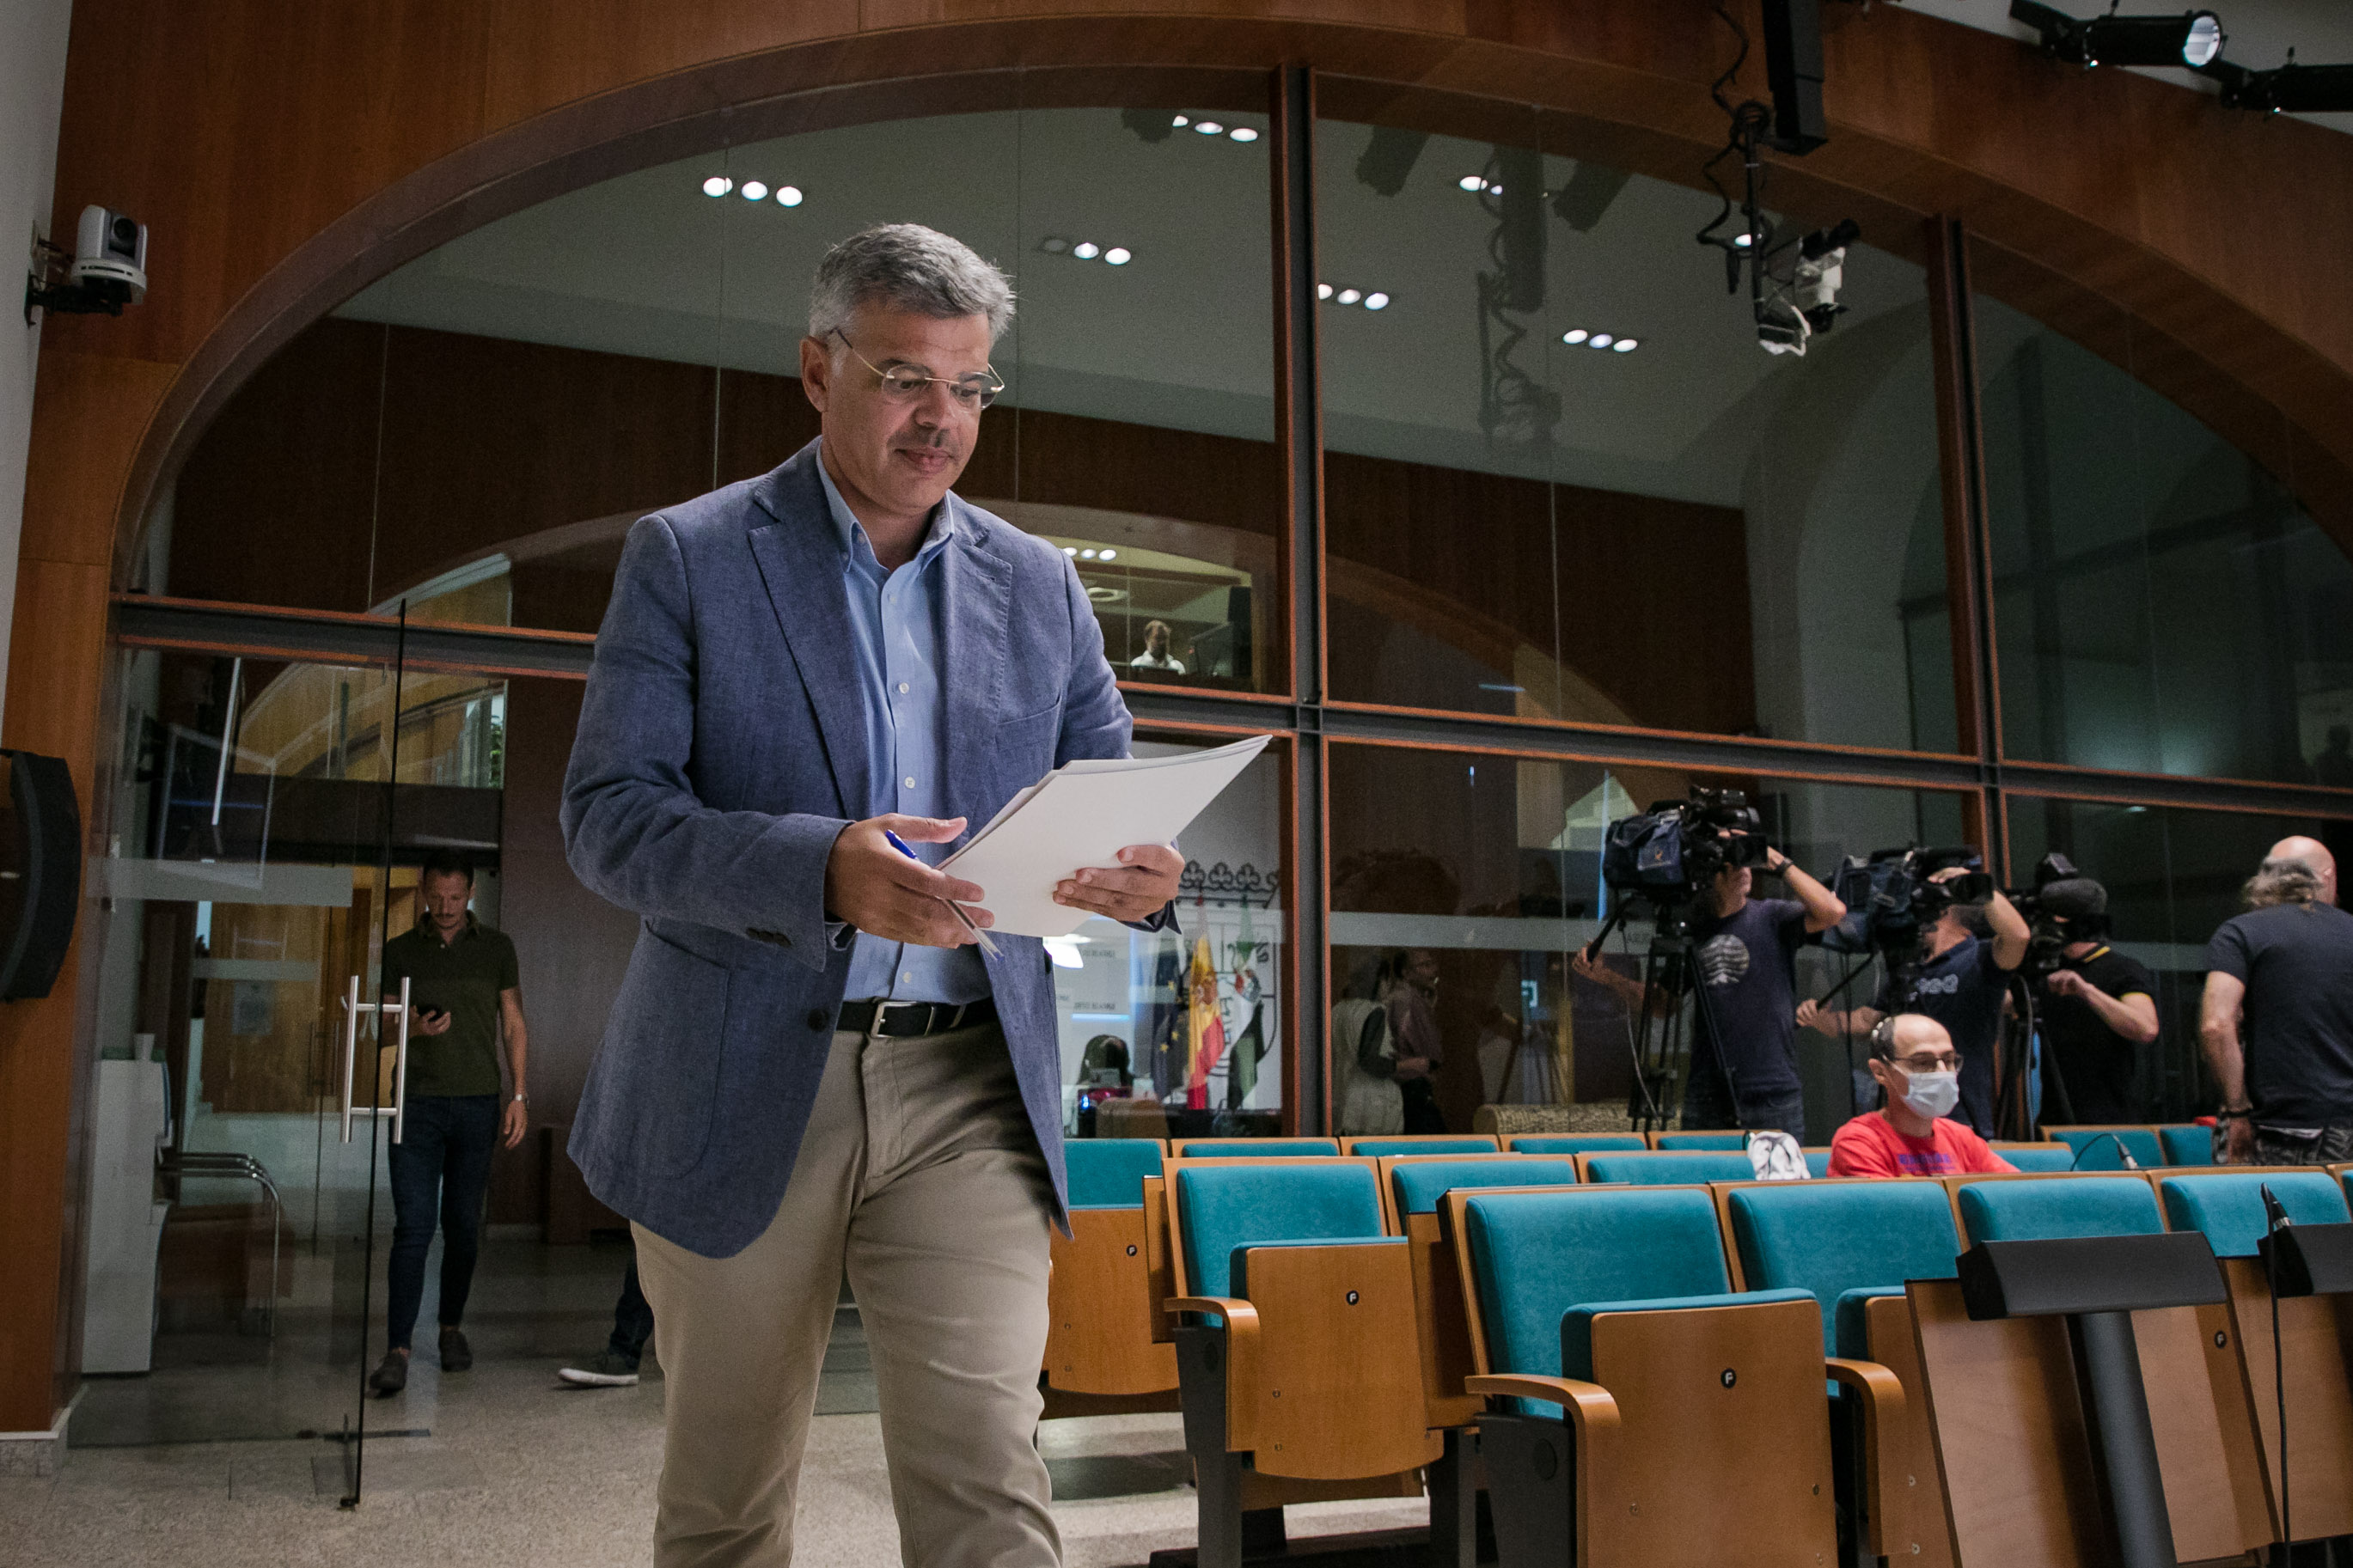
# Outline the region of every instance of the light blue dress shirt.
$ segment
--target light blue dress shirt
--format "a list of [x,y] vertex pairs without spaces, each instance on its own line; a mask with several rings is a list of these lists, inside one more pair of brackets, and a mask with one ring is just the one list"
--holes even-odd
[[[881,566],[866,534],[820,460],[818,466],[828,510],[843,550],[843,579],[859,669],[871,782],[862,815],[901,814],[937,818],[944,812],[943,673],[939,668],[942,571],[937,558],[955,531],[950,510],[935,506],[924,541],[913,559],[893,572]],[[860,931],[855,938],[845,997],[963,1003],[990,995],[991,986],[976,946],[944,949],[901,943]],[[929,864],[944,858],[946,846],[910,845]]]

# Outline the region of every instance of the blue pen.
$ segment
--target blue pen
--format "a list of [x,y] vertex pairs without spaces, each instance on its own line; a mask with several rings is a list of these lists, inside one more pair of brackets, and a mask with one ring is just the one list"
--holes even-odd
[[[960,905],[950,900],[941,899],[975,939],[986,955],[992,957],[998,956],[998,950],[988,932],[976,925]],[[892,831],[885,829],[885,837],[892,847],[910,858],[923,863],[907,843]]]

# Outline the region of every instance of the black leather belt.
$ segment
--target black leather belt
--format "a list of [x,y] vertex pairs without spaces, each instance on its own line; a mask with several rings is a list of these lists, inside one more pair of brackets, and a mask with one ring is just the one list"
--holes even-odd
[[966,1004],[884,1002],[871,999],[844,1003],[836,1025],[837,1030],[898,1037],[936,1035],[994,1021],[997,1016],[993,998],[984,998]]

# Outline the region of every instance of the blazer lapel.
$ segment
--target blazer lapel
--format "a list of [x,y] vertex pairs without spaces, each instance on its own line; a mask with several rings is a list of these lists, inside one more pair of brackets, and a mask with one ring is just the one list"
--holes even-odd
[[843,563],[814,465],[819,460],[814,442],[754,488],[753,498],[775,521],[750,530],[748,542],[776,619],[816,713],[826,756],[845,815],[854,820],[868,815],[871,774],[856,650],[842,580]]
[[979,798],[995,781],[984,780],[973,762],[984,752],[995,717],[1001,716],[999,705],[1010,635],[1010,569],[985,547],[981,522],[952,496],[947,504],[957,508],[955,539],[942,553],[942,687],[944,696],[943,746],[948,772],[948,815],[967,817],[967,833],[977,828],[1003,800]]

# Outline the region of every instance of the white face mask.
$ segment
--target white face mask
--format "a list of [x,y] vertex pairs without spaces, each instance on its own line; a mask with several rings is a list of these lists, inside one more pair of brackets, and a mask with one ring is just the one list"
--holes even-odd
[[1907,1089],[1903,1098],[1906,1106],[1919,1115],[1933,1120],[1946,1116],[1957,1106],[1959,1097],[1957,1070],[1906,1072]]

